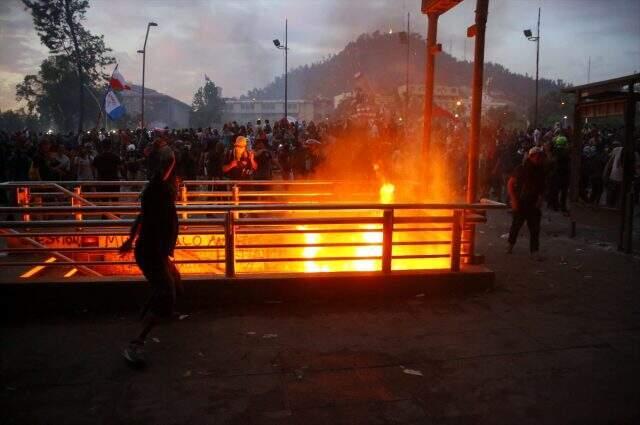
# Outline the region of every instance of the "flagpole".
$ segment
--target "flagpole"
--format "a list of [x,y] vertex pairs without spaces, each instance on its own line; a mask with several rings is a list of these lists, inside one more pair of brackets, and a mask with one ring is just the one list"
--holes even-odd
[[[119,65],[119,63],[116,63],[116,65],[112,73],[110,81],[109,87],[107,90],[107,95],[109,91],[109,90],[113,90],[112,86],[111,85],[111,81],[113,78],[113,76],[117,70]],[[109,121],[109,117],[108,117],[105,112],[104,123],[105,121],[105,131],[107,132],[107,136],[109,133],[109,127],[108,123]],[[106,97],[105,95],[105,99],[106,101]]]
[[[111,89],[112,91],[111,81],[113,78],[113,76],[117,70],[119,65],[119,63],[116,63],[116,65],[113,71],[112,72],[110,81],[105,97],[105,102],[106,100],[106,96]],[[105,131],[107,132],[107,136],[109,132],[109,126],[108,124],[109,120],[105,113],[104,119],[105,127]]]
[[98,121],[96,124],[96,129],[99,125],[100,117],[102,114],[102,106],[95,94],[91,88],[85,84],[84,85],[85,87],[95,101],[98,106],[99,110]]

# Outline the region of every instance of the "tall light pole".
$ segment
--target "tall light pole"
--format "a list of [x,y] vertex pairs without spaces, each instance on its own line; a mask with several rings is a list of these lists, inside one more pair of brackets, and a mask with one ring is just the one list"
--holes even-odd
[[158,24],[154,22],[149,22],[147,26],[144,44],[142,50],[138,50],[138,53],[142,53],[143,57],[142,78],[142,84],[141,107],[141,128],[144,128],[144,109],[145,105],[144,101],[145,95],[145,77],[146,55],[146,48],[149,32],[150,27],[154,26],[158,26]]
[[536,36],[533,36],[532,32],[529,28],[523,31],[526,38],[530,41],[536,42],[536,69],[535,98],[534,121],[534,130],[538,125],[538,104],[539,82],[539,64],[540,30],[540,13],[541,9],[539,7],[538,11],[537,32]]
[[405,109],[404,117],[405,121],[405,129],[408,124],[409,98],[410,94],[409,87],[409,72],[410,50],[410,40],[411,36],[410,29],[410,11],[407,14],[407,38],[406,61],[406,67],[405,84],[406,88]]
[[286,121],[288,114],[288,19],[285,19],[285,36],[284,47],[278,39],[274,39],[273,42],[276,48],[284,50],[285,54],[285,92],[284,97],[285,95],[284,106],[284,116]]

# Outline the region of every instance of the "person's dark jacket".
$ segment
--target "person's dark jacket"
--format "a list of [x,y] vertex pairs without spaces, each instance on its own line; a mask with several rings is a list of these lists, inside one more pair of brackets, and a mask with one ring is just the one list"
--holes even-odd
[[535,207],[538,200],[543,194],[545,190],[545,173],[543,165],[537,166],[526,160],[525,164],[518,166],[514,171],[512,177],[514,180],[514,187],[518,202],[521,210]]
[[178,233],[178,220],[175,203],[175,191],[170,183],[164,182],[160,178],[156,178],[149,183],[144,190],[141,196],[141,212],[142,218],[140,231],[137,243],[143,246],[145,250],[154,252],[163,256],[172,256],[176,244]]

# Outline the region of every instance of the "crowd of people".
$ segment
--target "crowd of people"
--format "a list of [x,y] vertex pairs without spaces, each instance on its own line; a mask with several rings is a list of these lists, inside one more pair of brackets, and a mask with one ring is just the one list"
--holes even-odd
[[150,165],[150,153],[154,144],[162,143],[171,147],[176,157],[176,173],[182,180],[209,179],[270,179],[274,177],[274,169],[279,170],[284,179],[300,178],[311,173],[320,160],[318,145],[328,126],[310,122],[290,123],[283,120],[273,123],[259,121],[240,126],[237,122],[227,123],[220,129],[205,128],[191,129],[116,130],[108,131],[104,129],[89,131],[78,135],[71,133],[65,134],[37,133],[26,130],[9,134],[0,130],[0,147],[3,159],[0,180],[24,181],[35,180],[51,181],[72,180],[144,180],[149,177]]
[[[228,122],[219,128],[131,130],[93,130],[78,134],[37,133],[26,130],[9,134],[0,129],[0,181],[33,181],[148,180],[153,170],[153,146],[168,145],[176,157],[176,176],[183,180],[236,180],[305,179],[314,177],[368,179],[374,177],[379,167],[390,178],[407,171],[407,163],[401,158],[419,158],[421,123],[403,123],[393,119],[368,119],[362,120],[291,122],[281,120],[271,123],[267,120],[246,123]],[[540,147],[544,152],[545,202],[550,209],[566,212],[570,175],[571,128],[554,127],[520,131],[507,131],[499,127],[483,129],[480,156],[480,194],[508,203],[508,180],[518,165],[522,164],[531,148]],[[587,203],[619,206],[622,175],[621,131],[591,125],[584,129],[579,191],[580,198]],[[463,120],[438,122],[433,128],[433,158],[445,172],[448,186],[453,194],[463,195],[466,184],[466,167],[467,155],[468,127]],[[419,177],[413,169],[413,178]]]
[[[543,163],[545,178],[545,203],[551,210],[568,212],[567,199],[570,181],[571,143],[574,137],[570,128],[562,128],[557,123],[554,127],[525,131],[517,131],[507,132],[499,128],[490,136],[494,142],[484,143],[484,195],[503,201],[508,201],[507,184],[509,178],[518,165],[522,164],[531,148],[536,147],[542,148],[544,154]],[[589,204],[616,207],[621,203],[620,193],[623,166],[622,161],[622,130],[590,125],[581,132],[582,144],[579,185],[579,196],[582,201]],[[635,178],[640,177],[640,159],[636,145],[636,163]]]

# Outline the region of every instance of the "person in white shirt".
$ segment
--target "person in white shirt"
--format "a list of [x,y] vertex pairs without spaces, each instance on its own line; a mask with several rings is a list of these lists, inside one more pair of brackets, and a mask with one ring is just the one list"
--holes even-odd
[[94,170],[92,166],[93,158],[89,153],[87,148],[83,146],[80,149],[78,155],[74,159],[74,168],[76,171],[76,180],[81,181],[90,181],[95,179]]
[[[606,184],[607,190],[607,194],[606,198],[607,206],[612,207],[619,206],[621,200],[620,193],[624,176],[624,149],[618,141],[613,143],[613,148],[609,156],[609,160],[605,167],[603,174],[603,178]],[[635,177],[638,177],[640,166],[640,155],[635,151]]]

